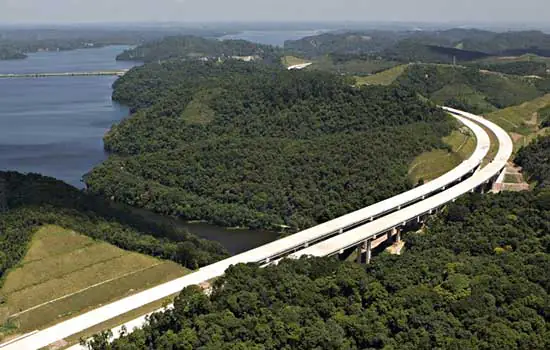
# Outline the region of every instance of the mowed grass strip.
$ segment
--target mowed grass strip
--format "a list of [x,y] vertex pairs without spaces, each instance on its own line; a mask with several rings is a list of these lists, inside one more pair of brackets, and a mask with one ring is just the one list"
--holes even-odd
[[409,168],[409,177],[413,183],[417,183],[422,179],[425,181],[430,181],[442,175],[456,167],[464,160],[468,158],[474,152],[477,143],[475,137],[465,126],[459,130],[455,130],[448,136],[443,138],[444,142],[450,146],[453,151],[441,150],[441,149],[423,153],[414,160]]
[[23,333],[55,323],[62,319],[71,317],[77,314],[184,275],[188,270],[172,262],[164,261],[140,254],[128,252],[100,241],[96,241],[72,231],[56,226],[44,226],[34,236],[28,252],[21,265],[7,275],[4,286],[0,292],[6,300],[3,309],[1,324],[9,318],[18,326],[18,332]]
[[364,77],[356,77],[356,85],[389,85],[393,83],[399,76],[403,74],[408,66],[409,65],[399,65],[395,67],[385,70],[376,74]]

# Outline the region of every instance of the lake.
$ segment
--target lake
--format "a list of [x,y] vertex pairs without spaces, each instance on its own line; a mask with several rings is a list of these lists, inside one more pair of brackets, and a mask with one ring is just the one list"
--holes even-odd
[[[25,173],[32,172],[54,177],[79,188],[83,188],[82,176],[107,158],[103,145],[102,138],[112,125],[128,115],[128,109],[111,101],[112,85],[116,77],[93,77],[61,77],[0,79],[0,170],[14,170]],[[17,73],[74,72],[127,69],[135,65],[130,62],[115,62],[115,56],[127,47],[121,46],[60,52],[43,52],[29,55],[28,60],[0,61],[0,74]],[[279,235],[273,232],[240,230],[232,230],[206,224],[192,224],[148,213],[148,215],[173,222],[198,236],[220,242],[233,254],[239,253],[275,240]]]
[[282,46],[286,40],[296,40],[300,39],[304,37],[318,35],[326,30],[289,31],[281,30],[279,31],[244,31],[237,34],[227,35],[220,38],[224,40],[226,39],[245,40],[258,43],[271,45],[278,46]]
[[[111,101],[112,85],[117,77],[60,77],[0,79],[0,169],[39,173],[57,178],[82,189],[82,176],[107,157],[103,149],[102,137],[112,125],[128,115],[128,109]],[[86,49],[62,52],[43,52],[29,55],[26,60],[0,61],[0,73],[17,73],[76,72],[125,69],[134,66],[131,62],[115,62],[116,55],[128,47],[112,46],[98,49]]]

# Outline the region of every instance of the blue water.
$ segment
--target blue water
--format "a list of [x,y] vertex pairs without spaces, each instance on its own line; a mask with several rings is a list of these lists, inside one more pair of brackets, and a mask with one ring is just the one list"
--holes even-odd
[[[112,125],[128,115],[128,110],[111,101],[112,85],[116,77],[73,77],[0,79],[0,170],[15,170],[26,173],[33,172],[54,177],[78,187],[83,187],[82,176],[107,158],[103,148],[102,138]],[[63,52],[46,52],[31,54],[27,60],[0,61],[0,73],[59,72],[68,72],[113,70],[130,68],[132,63],[115,61],[115,56],[126,48],[121,45],[97,49],[88,49]]]
[[286,40],[297,40],[309,36],[317,35],[323,32],[323,30],[297,31],[286,31],[283,30],[279,31],[245,31],[238,34],[224,36],[219,39],[223,40],[228,39],[234,39],[247,40],[253,42],[278,46],[283,46]]
[[[54,177],[80,188],[84,186],[82,176],[106,159],[102,138],[112,125],[128,115],[128,109],[111,102],[112,87],[115,77],[55,77],[57,78],[15,79],[0,79],[0,170],[14,170],[25,173],[32,172]],[[0,73],[51,72],[68,72],[110,70],[130,68],[132,63],[116,62],[114,57],[126,47],[110,47],[98,49],[91,49],[63,52],[32,54],[27,60],[15,61],[0,61]],[[176,224],[201,237],[218,241],[232,253],[238,253],[272,241],[278,237],[277,233],[260,231],[230,230],[208,224],[188,224],[182,221],[158,217],[150,213],[159,220],[169,220],[170,224]]]

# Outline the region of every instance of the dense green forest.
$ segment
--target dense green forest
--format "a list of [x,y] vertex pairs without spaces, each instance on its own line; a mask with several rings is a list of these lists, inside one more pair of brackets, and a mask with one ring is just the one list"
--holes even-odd
[[131,60],[149,62],[161,61],[178,58],[187,58],[191,59],[206,58],[214,59],[232,57],[240,57],[253,56],[265,61],[273,63],[279,63],[282,55],[279,49],[273,46],[258,44],[243,40],[225,40],[211,39],[194,36],[173,36],[154,41],[148,42],[137,47],[126,51],[117,56],[117,60]]
[[[540,137],[530,144],[519,151],[515,160],[516,164],[520,165],[528,176],[529,179],[536,182],[539,188],[546,188],[550,189],[550,136],[543,137]],[[547,107],[547,112],[550,112]]]
[[441,216],[430,221],[425,231],[404,235],[408,248],[402,256],[378,255],[368,266],[326,258],[304,259],[281,262],[278,266],[261,269],[253,265],[239,265],[232,267],[214,283],[212,295],[206,295],[196,286],[186,287],[176,299],[173,310],[154,314],[145,327],[109,344],[105,342],[105,334],[97,336],[89,346],[92,350],[145,348],[164,349],[497,349],[550,349],[550,210],[548,194],[523,192],[494,195],[471,195],[450,206]]
[[227,256],[227,252],[217,243],[197,238],[182,229],[150,221],[122,206],[113,204],[104,199],[87,194],[58,180],[34,174],[24,175],[14,172],[0,172],[0,192],[8,210],[0,214],[0,282],[3,274],[18,263],[25,254],[33,234],[41,225],[52,224],[75,230],[95,239],[103,240],[120,248],[174,261],[193,269],[215,262]]
[[[346,78],[322,72],[289,71],[275,66],[234,61],[222,63],[178,62],[146,65],[131,71],[115,84],[114,98],[132,107],[136,113],[111,130],[105,138],[105,146],[112,154],[104,164],[94,169],[85,180],[89,191],[121,202],[189,220],[204,220],[221,225],[261,228],[275,228],[285,224],[297,230],[334,218],[411,188],[407,178],[408,164],[418,155],[427,150],[445,147],[440,138],[450,133],[454,123],[448,116],[418,98],[416,92],[400,88],[370,87],[354,88]],[[379,157],[390,153],[392,157]]]
[[516,76],[511,76],[494,73],[480,72],[478,68],[471,68],[459,66],[420,64],[415,64],[409,66],[404,74],[396,80],[396,84],[414,90],[438,103],[477,113],[482,113],[519,104],[536,98],[550,92],[549,79],[532,79]]

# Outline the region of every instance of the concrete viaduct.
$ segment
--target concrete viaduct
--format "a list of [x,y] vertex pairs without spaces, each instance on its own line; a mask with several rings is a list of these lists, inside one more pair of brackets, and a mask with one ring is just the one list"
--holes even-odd
[[[373,242],[383,237],[400,239],[400,229],[411,222],[419,221],[466,193],[484,189],[499,177],[512,153],[513,145],[507,133],[495,124],[479,116],[453,109],[443,107],[451,114],[465,125],[475,134],[477,142],[475,150],[471,157],[452,170],[437,179],[411,190],[375,204],[268,244],[234,256],[204,267],[193,273],[90,311],[46,329],[37,331],[5,344],[0,345],[0,350],[31,349],[41,348],[135,309],[177,293],[187,286],[206,282],[222,275],[229,266],[241,263],[255,263],[264,266],[275,263],[286,257],[297,258],[304,256],[328,256],[340,254],[350,249],[358,249],[360,259],[369,262],[372,254]],[[489,136],[479,124],[493,132],[498,140],[499,148],[497,155],[487,166],[482,165],[490,146]],[[142,316],[124,325],[130,331],[135,327],[143,324],[146,317]],[[113,335],[118,336],[119,326],[113,329]],[[75,345],[69,349],[81,349],[80,345]]]

